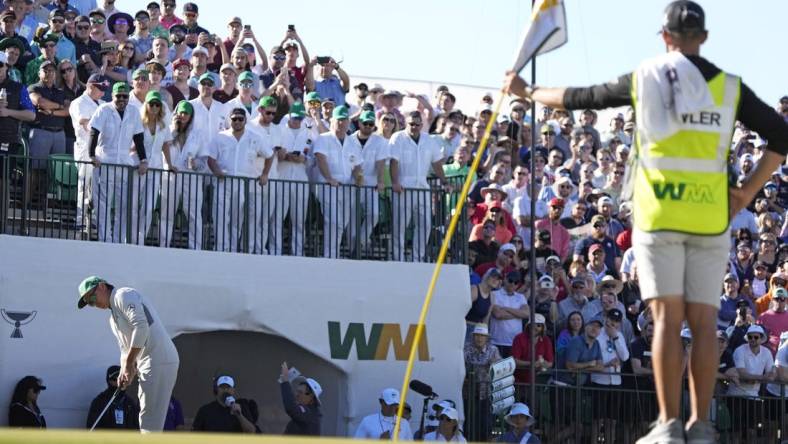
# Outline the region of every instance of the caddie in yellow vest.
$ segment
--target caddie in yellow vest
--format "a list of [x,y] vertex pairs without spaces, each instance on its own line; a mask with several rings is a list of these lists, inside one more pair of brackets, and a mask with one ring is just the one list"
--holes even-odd
[[[652,347],[653,368],[660,413],[649,434],[638,440],[637,444],[715,443],[715,430],[708,417],[719,362],[716,328],[721,283],[729,256],[729,220],[750,202],[769,176],[782,162],[788,149],[788,125],[775,111],[762,101],[735,75],[723,71],[699,55],[701,46],[708,37],[703,9],[695,1],[679,0],[666,6],[661,34],[666,46],[665,54],[643,61],[636,70],[607,83],[584,88],[548,88],[529,85],[514,72],[508,72],[505,88],[510,94],[535,101],[554,108],[575,109],[632,106],[635,112],[636,133],[627,173],[630,192],[623,198],[632,200],[634,211],[633,245],[642,297],[647,301],[654,317],[655,331]],[[755,169],[739,187],[730,187],[728,168],[732,135],[737,120],[768,141],[768,148]],[[690,360],[691,415],[684,426],[680,418],[683,348],[679,332],[685,319],[692,333],[693,344]]]

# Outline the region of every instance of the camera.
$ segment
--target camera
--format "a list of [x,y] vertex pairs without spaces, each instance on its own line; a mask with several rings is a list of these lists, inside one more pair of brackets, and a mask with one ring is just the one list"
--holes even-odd
[[289,24],[288,27],[288,31],[295,32],[295,26],[293,24]]
[[245,25],[244,26],[244,30],[247,31],[251,30],[251,25],[247,25],[249,24]]
[[322,65],[327,63],[330,61],[330,57],[326,56],[318,56],[317,59],[317,63]]

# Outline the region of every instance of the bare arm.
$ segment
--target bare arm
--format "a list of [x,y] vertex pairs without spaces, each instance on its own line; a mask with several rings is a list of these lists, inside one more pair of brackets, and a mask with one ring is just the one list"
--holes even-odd
[[506,320],[515,319],[515,316],[508,312],[508,311],[505,307],[501,307],[497,305],[492,305],[492,316],[500,320]]
[[653,370],[649,368],[644,367],[640,359],[636,358],[632,358],[631,362],[632,364],[633,372],[638,375],[653,375]]
[[332,62],[334,65],[336,71],[340,79],[342,90],[347,94],[350,90],[350,80],[348,75],[332,58]]
[[505,81],[504,91],[511,95],[541,103],[555,109],[563,109],[563,101],[566,89],[562,87],[556,88],[541,87],[535,88],[531,88],[523,79],[513,72],[508,72]]
[[318,167],[321,174],[326,180],[330,184],[335,187],[338,183],[332,176],[329,169],[326,157],[323,153],[315,153],[315,155]]
[[316,58],[312,58],[305,66],[305,78],[304,82],[306,91],[314,91],[315,87],[314,74],[314,66],[316,62]]

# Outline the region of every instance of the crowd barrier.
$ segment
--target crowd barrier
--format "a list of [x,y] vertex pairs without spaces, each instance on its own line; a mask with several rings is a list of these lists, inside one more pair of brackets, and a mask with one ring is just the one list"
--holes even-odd
[[[446,193],[436,180],[429,180],[429,189],[409,189],[397,194],[389,187],[380,192],[376,187],[347,185],[332,186],[328,184],[286,180],[271,180],[262,185],[258,179],[233,176],[218,177],[208,174],[151,169],[141,176],[136,167],[108,164],[95,168],[91,163],[76,161],[69,155],[53,155],[46,159],[33,159],[27,156],[7,156],[0,164],[0,233],[52,238],[87,240],[203,250],[264,254],[357,259],[432,262],[436,260],[462,179],[451,179],[455,192]],[[459,224],[447,259],[447,263],[465,263],[469,228],[467,222]],[[460,216],[467,221],[465,208]]]

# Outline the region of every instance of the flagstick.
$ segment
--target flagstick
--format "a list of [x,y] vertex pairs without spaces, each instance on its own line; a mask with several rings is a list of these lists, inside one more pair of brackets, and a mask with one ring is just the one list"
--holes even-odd
[[[400,401],[398,406],[393,434],[393,441],[398,441],[400,428],[405,401],[409,386],[408,382],[411,376],[416,356],[416,352],[423,337],[426,319],[440,272],[457,225],[462,214],[471,185],[474,181],[475,173],[485,152],[489,138],[506,94],[506,92],[502,89],[492,114],[488,122],[473,161],[468,172],[443,241],[433,271],[432,277],[422,307],[414,339],[411,344],[408,362],[400,393]],[[467,243],[467,238],[461,240]]]
[[[529,192],[530,196],[530,244],[529,273],[531,297],[529,315],[530,355],[530,392],[529,400],[532,409],[534,406],[536,391],[536,367],[534,366],[536,349],[534,317],[535,317],[536,299],[536,277],[535,226],[536,194],[535,171],[536,123],[536,102],[531,98],[531,114],[532,120],[531,124],[530,175],[530,188]],[[536,79],[536,53],[531,60],[531,85],[535,85]],[[535,0],[532,0],[532,11],[533,12]]]

